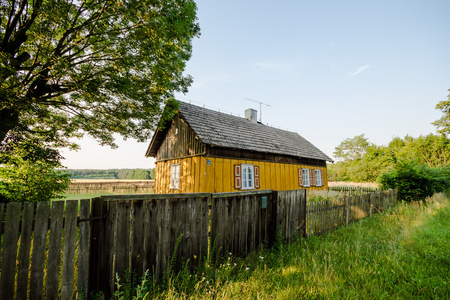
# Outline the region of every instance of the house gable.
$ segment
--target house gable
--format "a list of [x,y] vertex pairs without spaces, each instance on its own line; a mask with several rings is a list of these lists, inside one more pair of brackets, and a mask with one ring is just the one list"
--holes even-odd
[[[180,101],[180,110],[175,116],[169,129],[162,130],[158,129],[152,139],[146,155],[156,157],[157,161],[190,156],[199,155],[218,157],[243,158],[250,158],[289,163],[325,164],[325,161],[332,161],[329,157],[308,141],[296,133],[279,129],[258,123],[254,123],[244,118],[237,117],[186,103]],[[178,128],[178,134],[173,132]]]
[[[205,145],[199,140],[197,136],[187,123],[177,114],[168,128],[165,133],[159,133],[165,135],[159,138],[162,140],[159,146],[156,151],[156,161],[162,161],[170,159],[175,159],[187,157],[191,157],[205,154]],[[151,148],[150,146],[147,154]]]

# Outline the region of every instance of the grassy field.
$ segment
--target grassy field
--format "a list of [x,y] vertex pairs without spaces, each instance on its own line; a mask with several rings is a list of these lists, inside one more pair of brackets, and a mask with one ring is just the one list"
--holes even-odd
[[[450,299],[450,201],[442,195],[438,195],[424,205],[401,204],[389,212],[368,218],[320,237],[299,240],[287,246],[279,242],[273,250],[262,250],[246,259],[229,258],[216,269],[208,261],[196,275],[181,273],[168,279],[161,285],[154,285],[150,280],[140,288],[143,296],[147,293],[146,299],[339,299]],[[122,285],[121,291],[125,291]]]

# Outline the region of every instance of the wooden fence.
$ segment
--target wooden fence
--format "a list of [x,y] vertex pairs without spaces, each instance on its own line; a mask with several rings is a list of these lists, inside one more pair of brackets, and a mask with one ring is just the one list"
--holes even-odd
[[168,271],[179,271],[185,264],[192,270],[212,253],[214,257],[226,255],[244,256],[261,245],[272,246],[278,230],[287,241],[292,241],[297,236],[320,234],[335,227],[384,209],[396,202],[396,192],[372,194],[368,197],[348,198],[338,204],[311,203],[306,205],[306,190],[282,191],[263,190],[264,191],[217,194],[185,194],[106,196],[90,200],[80,200],[33,203],[18,203],[0,204],[0,232],[2,236],[0,270],[0,299],[58,299],[87,298],[87,291],[102,291],[108,298],[114,291],[115,273],[122,277],[131,269],[140,276],[147,268],[156,279]]
[[131,180],[127,181],[98,181],[92,180],[92,182],[78,182],[74,181],[70,183],[66,193],[72,194],[89,193],[94,193],[109,192],[121,194],[130,193],[151,193],[154,188],[154,180],[135,181]]
[[273,191],[269,190],[254,192],[213,194],[211,206],[211,237],[213,237],[210,250],[213,255],[224,256],[230,253],[236,256],[244,256],[253,251],[260,245],[269,246],[273,241]]
[[328,190],[331,191],[342,192],[348,195],[360,195],[360,194],[376,192],[380,191],[382,190],[378,188],[368,187],[348,186],[336,186],[332,187],[329,187]]
[[84,294],[85,300],[87,295],[88,275],[89,223],[82,220],[90,217],[89,200],[65,202],[64,201],[31,203],[9,203],[5,209],[5,204],[0,204],[0,233],[4,232],[2,241],[0,287],[0,299],[13,299],[14,295],[19,299],[43,299],[44,294],[49,299],[71,299],[77,296],[74,290]]
[[274,192],[274,198],[276,201],[276,209],[275,230],[279,230],[281,232],[281,236],[289,243],[299,236],[306,237],[306,217],[307,219],[306,211],[306,189],[302,190],[290,191],[278,191]]
[[[95,259],[91,259],[90,270],[91,277],[90,284],[90,290],[103,290],[107,300],[112,295],[114,288],[115,273],[123,279],[128,271],[133,270],[138,276],[142,276],[145,270],[149,269],[155,278],[159,278],[167,271],[178,272],[186,261],[192,270],[207,255],[209,214],[208,201],[210,194],[196,194],[158,195],[147,195],[107,196],[95,200],[94,205],[99,207],[93,215],[94,222],[101,223],[100,230],[93,229],[91,237],[91,252],[95,252]],[[107,217],[102,219],[103,214]]]
[[351,196],[341,199],[332,201],[310,202],[307,203],[307,236],[314,235],[319,235],[334,229],[339,226],[346,225],[359,219],[370,216],[374,213],[380,212],[391,207],[397,203],[397,190],[390,190],[388,191],[378,191],[356,196]]

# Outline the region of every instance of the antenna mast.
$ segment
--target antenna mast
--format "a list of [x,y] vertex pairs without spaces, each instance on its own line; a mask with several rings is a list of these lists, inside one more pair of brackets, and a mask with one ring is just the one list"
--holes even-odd
[[267,105],[265,106],[271,107],[271,105],[269,104],[264,103],[260,101],[255,100],[247,98],[243,98],[246,100],[258,103],[260,104],[260,120],[259,120],[262,124],[262,105]]

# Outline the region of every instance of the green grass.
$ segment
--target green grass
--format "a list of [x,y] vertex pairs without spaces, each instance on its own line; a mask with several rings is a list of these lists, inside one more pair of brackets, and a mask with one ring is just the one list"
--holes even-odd
[[272,250],[261,250],[245,259],[229,258],[216,268],[206,262],[196,274],[181,273],[158,285],[149,280],[149,285],[141,290],[143,296],[147,293],[146,299],[337,299],[450,299],[450,201],[440,194],[423,205],[402,203],[387,213],[376,215],[322,236],[299,240],[291,245],[280,243]]

